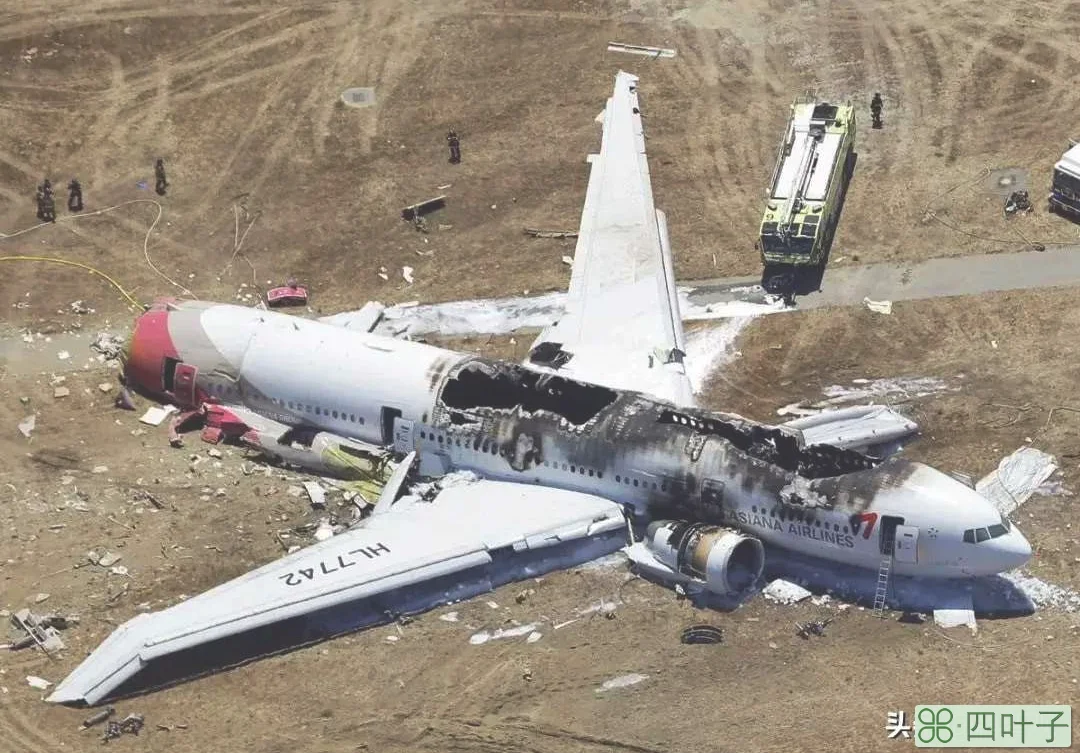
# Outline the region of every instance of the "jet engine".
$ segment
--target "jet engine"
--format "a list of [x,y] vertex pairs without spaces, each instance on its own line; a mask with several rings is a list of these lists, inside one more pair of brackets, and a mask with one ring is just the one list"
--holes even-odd
[[717,595],[737,595],[749,589],[759,578],[764,568],[764,549],[760,540],[731,529],[709,524],[678,521],[655,521],[649,525],[645,539],[645,546],[657,561],[675,573],[701,585]]

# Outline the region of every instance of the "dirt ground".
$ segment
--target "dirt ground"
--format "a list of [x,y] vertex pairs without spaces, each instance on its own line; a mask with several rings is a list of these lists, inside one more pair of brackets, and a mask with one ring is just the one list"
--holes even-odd
[[[0,228],[9,235],[34,225],[33,187],[48,174],[63,208],[71,175],[83,181],[87,211],[118,209],[49,226],[0,240],[0,255],[46,257],[88,264],[113,277],[140,301],[173,294],[232,300],[293,274],[313,286],[315,307],[328,313],[367,301],[435,300],[564,288],[569,242],[526,238],[523,226],[575,229],[599,129],[594,122],[619,67],[640,74],[654,192],[668,219],[680,279],[756,273],[753,233],[789,102],[806,87],[860,104],[859,160],[833,251],[833,264],[910,260],[1077,239],[1076,227],[1046,215],[1042,204],[1051,165],[1074,132],[1080,5],[1063,0],[991,6],[969,0],[878,2],[569,2],[321,3],[91,2],[64,9],[34,1],[0,5]],[[874,619],[863,610],[755,601],[731,614],[701,612],[614,567],[556,574],[469,602],[433,613],[401,628],[379,628],[118,704],[118,713],[145,713],[147,731],[112,744],[147,750],[715,751],[890,750],[912,743],[885,740],[886,711],[934,702],[1067,703],[1078,694],[1078,615],[1049,610],[1027,618],[981,622],[978,635]],[[76,729],[85,713],[42,704],[27,674],[58,682],[119,623],[146,608],[160,608],[281,555],[273,533],[311,518],[306,503],[286,491],[295,481],[254,470],[233,450],[216,460],[194,439],[183,452],[168,448],[163,429],[142,426],[97,386],[113,376],[107,368],[75,366],[62,376],[0,373],[0,608],[15,609],[50,594],[39,607],[79,613],[59,661],[26,652],[0,654],[0,751],[82,749],[99,743]],[[741,353],[709,389],[709,405],[774,421],[776,407],[856,378],[936,375],[961,389],[909,405],[926,434],[908,453],[978,477],[1025,441],[1062,458],[1065,486],[1078,489],[1078,416],[1051,407],[1078,406],[1077,307],[1071,290],[896,305],[891,317],[860,310],[779,314],[751,324],[737,345]],[[91,331],[129,315],[116,291],[82,271],[47,262],[4,262],[0,326],[39,332]],[[1069,496],[1028,502],[1017,520],[1037,549],[1030,572],[1054,583],[1080,589]],[[1006,223],[985,179],[988,167],[1029,169],[1035,214]],[[401,207],[443,192],[450,198],[425,236],[399,218]],[[541,621],[539,642],[507,639],[473,647],[469,634],[507,624]],[[675,47],[677,58],[653,61],[605,51],[608,40]],[[677,634],[693,621],[725,627],[722,647],[683,646]],[[837,617],[825,638],[808,645],[794,635],[793,622],[826,613]],[[127,577],[84,564],[88,550],[122,553]],[[376,106],[351,110],[336,103],[349,86],[374,86]],[[602,599],[619,601],[614,620],[590,613],[558,631],[551,629]],[[885,97],[884,130],[869,130],[868,102],[875,90]],[[153,160],[165,159],[171,186],[164,198],[153,194]],[[523,345],[476,338],[471,347],[512,357]],[[633,687],[596,692],[602,682],[632,672],[649,676]],[[461,135],[463,164],[447,164],[446,129]],[[32,412],[38,424],[29,442],[14,427]],[[67,307],[84,300],[96,313],[75,317]],[[166,505],[157,511],[138,491],[145,488]]]

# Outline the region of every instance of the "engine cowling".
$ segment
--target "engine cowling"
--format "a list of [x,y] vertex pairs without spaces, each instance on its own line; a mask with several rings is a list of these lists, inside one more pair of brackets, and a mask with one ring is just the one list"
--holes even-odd
[[673,571],[704,585],[708,590],[719,595],[737,595],[749,589],[759,578],[764,568],[764,549],[760,540],[732,529],[709,524],[680,521],[655,521],[648,526],[645,543],[654,557]]

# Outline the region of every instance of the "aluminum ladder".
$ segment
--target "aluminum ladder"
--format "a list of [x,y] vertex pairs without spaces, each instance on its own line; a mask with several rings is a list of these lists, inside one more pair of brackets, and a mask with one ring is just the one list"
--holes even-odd
[[884,617],[884,612],[893,558],[892,552],[883,556],[878,573],[878,578],[873,607],[874,615],[878,617]]

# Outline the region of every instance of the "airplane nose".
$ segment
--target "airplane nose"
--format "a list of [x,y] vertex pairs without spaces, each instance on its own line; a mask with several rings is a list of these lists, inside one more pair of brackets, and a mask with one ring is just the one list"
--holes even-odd
[[1014,569],[1022,566],[1030,560],[1032,553],[1031,545],[1020,531],[1014,526],[1007,535],[985,542],[992,544],[995,558],[1001,563],[999,572]]
[[166,358],[177,358],[177,352],[170,335],[168,325],[169,312],[163,307],[155,307],[136,319],[134,331],[131,337],[125,361],[125,372],[129,385],[141,388],[155,394],[164,392],[164,363]]

